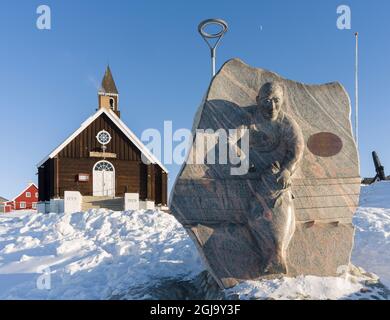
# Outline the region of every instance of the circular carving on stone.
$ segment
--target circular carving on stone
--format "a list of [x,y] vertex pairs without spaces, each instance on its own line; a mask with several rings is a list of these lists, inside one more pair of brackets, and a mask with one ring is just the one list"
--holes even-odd
[[310,136],[307,142],[307,147],[314,155],[322,157],[330,157],[338,154],[341,150],[343,146],[342,141],[339,136],[329,132],[320,132]]

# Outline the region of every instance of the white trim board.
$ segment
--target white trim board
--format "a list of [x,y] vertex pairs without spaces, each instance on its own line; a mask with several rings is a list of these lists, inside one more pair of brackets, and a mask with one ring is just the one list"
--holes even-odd
[[169,172],[164,166],[146,147],[137,137],[125,124],[114,112],[109,109],[101,108],[93,115],[83,122],[79,128],[72,134],[61,144],[48,155],[37,164],[38,168],[44,164],[47,160],[53,158],[62,150],[74,139],[95,120],[104,112],[113,122],[125,135],[129,139],[146,157],[152,164],[157,164],[167,173]]

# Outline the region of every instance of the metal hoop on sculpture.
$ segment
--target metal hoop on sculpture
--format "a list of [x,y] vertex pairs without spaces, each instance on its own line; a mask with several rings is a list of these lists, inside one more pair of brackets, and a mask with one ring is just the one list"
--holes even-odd
[[[220,38],[226,33],[228,29],[228,25],[227,24],[224,20],[220,19],[208,19],[201,22],[198,27],[198,31],[205,40],[208,43],[206,39],[216,38]],[[221,27],[221,31],[217,33],[209,33],[205,31],[205,28],[210,25],[217,25]]]
[[[228,25],[224,20],[220,19],[207,19],[203,21],[198,25],[198,31],[202,37],[209,47],[211,52],[212,66],[212,76],[216,75],[215,74],[216,53],[216,49],[219,43],[223,36],[227,31],[228,29]],[[221,29],[220,31],[216,33],[209,33],[205,31],[205,28],[210,25],[216,25],[222,28]],[[218,38],[214,45],[211,45],[208,39],[215,39]]]

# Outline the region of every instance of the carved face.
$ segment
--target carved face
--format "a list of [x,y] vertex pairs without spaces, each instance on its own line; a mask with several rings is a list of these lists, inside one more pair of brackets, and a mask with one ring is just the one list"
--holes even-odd
[[268,87],[261,89],[258,97],[257,98],[257,103],[264,118],[272,121],[276,120],[283,104],[284,100],[282,87],[277,85],[273,86],[266,84]]

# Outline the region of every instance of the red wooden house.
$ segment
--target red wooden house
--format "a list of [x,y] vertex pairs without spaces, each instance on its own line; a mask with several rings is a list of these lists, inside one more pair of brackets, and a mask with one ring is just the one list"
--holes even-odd
[[8,212],[16,210],[31,210],[31,209],[35,210],[37,205],[38,199],[38,188],[34,183],[30,183],[20,194],[11,200],[8,201],[4,203],[4,212]]

